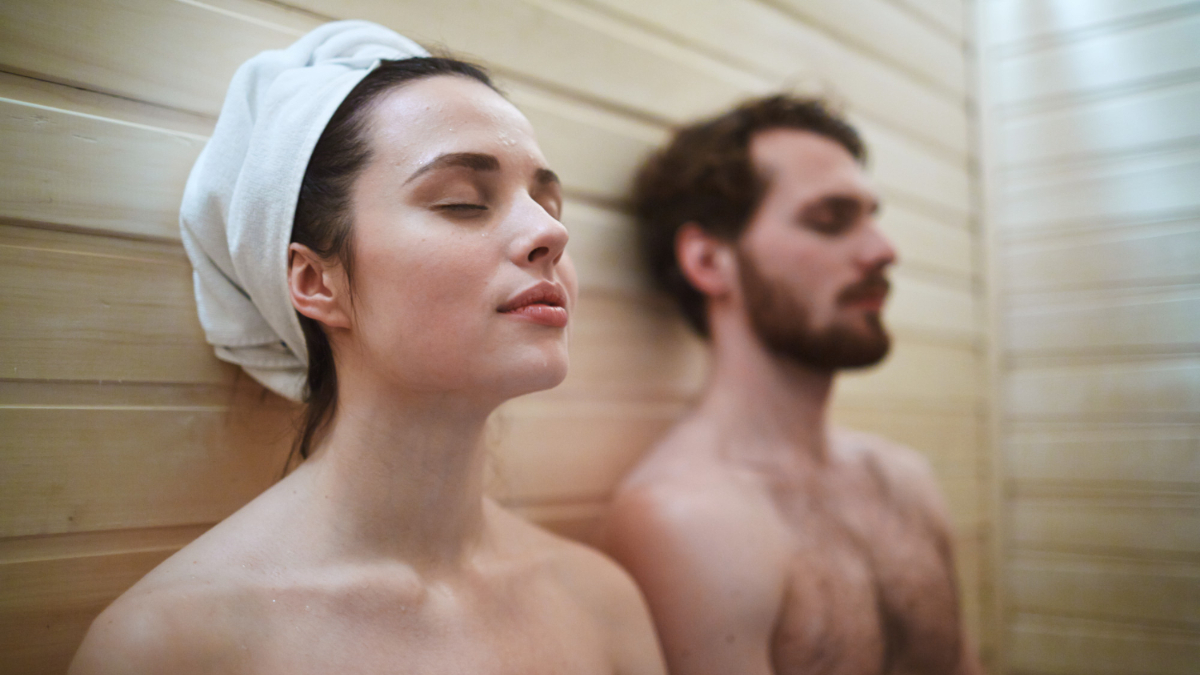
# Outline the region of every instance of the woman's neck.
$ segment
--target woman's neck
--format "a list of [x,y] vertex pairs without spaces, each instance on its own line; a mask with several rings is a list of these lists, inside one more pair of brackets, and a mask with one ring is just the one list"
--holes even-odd
[[354,557],[399,559],[416,567],[430,570],[458,565],[469,556],[484,534],[483,489],[486,454],[483,440],[487,418],[493,408],[461,395],[423,393],[411,395],[365,391],[342,381],[336,412],[315,454],[295,471],[297,479],[307,480],[310,487],[321,537],[335,550]]

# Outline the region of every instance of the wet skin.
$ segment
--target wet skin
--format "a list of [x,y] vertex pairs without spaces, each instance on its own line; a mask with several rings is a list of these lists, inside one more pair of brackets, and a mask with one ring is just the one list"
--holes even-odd
[[488,414],[508,398],[557,385],[566,376],[568,324],[576,295],[575,275],[567,254],[558,181],[547,168],[527,120],[501,96],[466,77],[438,76],[408,84],[379,100],[369,128],[372,157],[352,188],[354,292],[343,268],[293,243],[288,278],[296,310],[324,324],[337,364],[339,402],[333,421],[313,455],[287,477],[160,565],[101,614],[93,624],[70,670],[77,675],[116,673],[512,673],[664,673],[649,615],[634,583],[617,565],[591,549],[560,539],[507,512],[483,495]]

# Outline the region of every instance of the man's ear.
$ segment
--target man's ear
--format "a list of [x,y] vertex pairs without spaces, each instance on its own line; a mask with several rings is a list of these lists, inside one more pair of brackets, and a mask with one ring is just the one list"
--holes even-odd
[[305,245],[292,242],[289,246],[288,280],[291,302],[299,313],[332,328],[350,328],[348,281],[342,266],[324,260]]
[[731,244],[707,232],[695,223],[686,223],[678,229],[675,240],[676,258],[683,274],[692,286],[705,295],[715,299],[729,294],[735,287],[737,271],[735,258]]

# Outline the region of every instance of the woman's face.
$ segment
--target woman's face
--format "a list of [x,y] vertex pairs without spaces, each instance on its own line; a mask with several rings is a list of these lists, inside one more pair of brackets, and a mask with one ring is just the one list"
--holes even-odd
[[373,155],[352,188],[354,279],[353,311],[347,345],[380,384],[420,391],[460,391],[475,396],[506,398],[555,386],[566,376],[569,319],[575,303],[577,284],[573,266],[564,251],[569,235],[559,220],[563,200],[558,178],[549,170],[528,121],[512,104],[481,83],[461,76],[438,76],[415,81],[383,96],[371,114],[367,134]]

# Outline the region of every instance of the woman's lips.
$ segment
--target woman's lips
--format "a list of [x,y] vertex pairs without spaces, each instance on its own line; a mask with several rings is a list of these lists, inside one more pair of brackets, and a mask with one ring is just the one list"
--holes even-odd
[[503,313],[525,319],[535,323],[551,327],[561,328],[568,325],[568,313],[564,307],[538,303],[533,303],[508,310]]
[[548,282],[542,282],[523,291],[497,309],[499,312],[517,317],[542,325],[561,328],[568,324],[568,313],[566,307],[565,293],[558,285]]

